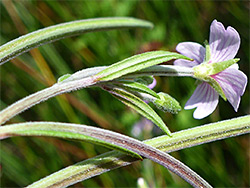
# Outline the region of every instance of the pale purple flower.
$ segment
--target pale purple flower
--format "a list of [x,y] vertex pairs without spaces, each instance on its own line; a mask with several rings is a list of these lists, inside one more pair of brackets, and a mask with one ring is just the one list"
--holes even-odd
[[[240,45],[240,37],[237,31],[233,28],[229,26],[226,30],[223,25],[223,24],[214,20],[211,25],[210,28],[209,46],[211,55],[208,63],[222,62],[228,60],[233,59],[237,53]],[[236,112],[237,112],[240,102],[240,98],[243,94],[245,90],[247,82],[247,77],[242,71],[238,70],[238,66],[239,65],[235,64],[222,71],[218,73],[213,75],[209,75],[218,82],[224,93],[227,99],[231,104]],[[201,119],[211,114],[215,109],[218,103],[219,94],[215,90],[209,83],[203,81],[201,84],[199,84],[193,94],[187,102],[184,109],[191,109],[196,108],[193,115],[197,119]],[[193,61],[181,60],[175,60],[174,65],[189,67],[193,67],[198,65],[204,62],[206,52],[205,48],[201,45],[197,43],[191,42],[185,42],[177,44],[176,50],[180,53],[188,57],[193,59]]]
[[152,89],[156,86],[157,82],[155,78],[153,76],[153,82],[147,86],[149,89]]

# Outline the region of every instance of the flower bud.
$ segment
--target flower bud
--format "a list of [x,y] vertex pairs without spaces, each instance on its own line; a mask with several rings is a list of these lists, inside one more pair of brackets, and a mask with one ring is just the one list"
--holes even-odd
[[161,110],[165,112],[169,112],[175,114],[177,114],[181,109],[181,107],[178,101],[169,95],[165,93],[161,92],[159,94],[158,92],[158,97],[159,95],[160,99],[155,99],[153,102],[156,107]]

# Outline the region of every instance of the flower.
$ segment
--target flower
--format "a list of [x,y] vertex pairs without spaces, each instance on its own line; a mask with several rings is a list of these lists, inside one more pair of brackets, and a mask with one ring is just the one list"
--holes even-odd
[[[238,70],[238,64],[231,65],[232,63],[226,67],[221,71],[213,72],[213,74],[207,74],[207,79],[201,79],[202,83],[199,84],[190,98],[185,105],[184,109],[190,109],[197,108],[194,112],[193,117],[197,119],[201,119],[211,114],[215,110],[218,103],[219,93],[225,100],[227,99],[231,104],[236,112],[237,112],[240,102],[240,98],[244,93],[247,83],[247,77],[244,73]],[[207,43],[206,48],[201,45],[197,43],[191,42],[182,42],[177,45],[176,50],[180,53],[188,57],[193,59],[193,61],[181,60],[175,60],[174,65],[189,67],[193,67],[193,71],[195,68],[199,68],[199,71],[204,70],[205,76],[208,71],[202,69],[202,65],[211,67],[221,62],[220,67],[221,67],[231,60],[235,63],[237,60],[236,59],[232,60],[234,58],[238,51],[240,44],[240,37],[237,31],[233,28],[229,26],[226,30],[221,22],[214,20],[210,26],[210,30],[209,45]]]
[[155,78],[153,76],[153,80],[152,83],[147,86],[149,89],[152,89],[156,86],[157,82]]

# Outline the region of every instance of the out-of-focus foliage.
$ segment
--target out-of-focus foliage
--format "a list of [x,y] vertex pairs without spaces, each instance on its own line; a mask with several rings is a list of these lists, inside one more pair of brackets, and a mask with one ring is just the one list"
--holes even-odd
[[[215,18],[226,26],[230,25],[238,31],[241,37],[241,47],[236,57],[240,58],[239,66],[242,71],[249,75],[249,3],[245,1],[122,1],[109,0],[101,1],[97,0],[81,1],[16,1],[6,0],[0,2],[1,23],[0,37],[1,45],[23,34],[48,26],[68,21],[98,17],[129,16],[144,19],[153,22],[155,26],[152,30],[142,29],[125,30],[90,33],[66,39],[34,49],[0,67],[1,101],[1,109],[28,95],[51,85],[63,74],[75,72],[84,68],[103,65],[108,65],[138,53],[151,50],[166,50],[174,51],[177,44],[184,41],[193,41],[201,43],[208,39],[210,22]],[[107,149],[90,144],[45,137],[36,138],[20,137],[1,141],[1,187],[10,187],[25,186],[66,166],[107,151]],[[56,97],[38,105],[12,119],[9,123],[40,120],[45,121],[55,121],[87,124],[101,127],[133,136],[133,125],[141,120],[141,116],[132,111],[105,91],[93,88],[93,89],[82,90]],[[174,156],[186,164],[208,181],[212,186],[249,187],[249,147],[248,136],[246,135],[196,147],[173,153]],[[77,184],[74,186],[95,187],[130,187],[135,186],[138,178],[143,177],[149,186],[166,187],[177,187],[188,186],[185,182],[162,167],[146,160],[128,167],[116,170]],[[238,111],[236,114],[229,103],[221,100],[217,109],[212,115],[202,120],[195,120],[192,116],[192,110],[188,111],[183,110],[177,115],[157,111],[171,130],[172,132],[207,123],[235,117],[249,113],[249,87],[247,87]],[[183,107],[195,88],[195,80],[190,78],[175,78],[157,77],[157,84],[155,91],[168,93],[179,101]],[[163,133],[145,121],[146,125],[141,128],[139,139],[150,138]]]

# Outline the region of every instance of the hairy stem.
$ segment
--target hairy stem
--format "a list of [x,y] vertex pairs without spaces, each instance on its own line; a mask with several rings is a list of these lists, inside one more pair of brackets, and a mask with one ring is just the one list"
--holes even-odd
[[[96,83],[96,79],[92,76],[103,70],[108,67],[104,66],[104,67],[91,68],[79,71],[73,74],[68,78],[63,81],[52,86],[28,96],[16,102],[0,112],[0,125],[3,124],[10,119],[15,116],[27,109],[41,102],[60,94],[66,93],[75,90],[92,86]],[[192,76],[192,69],[188,68],[187,69],[182,67],[167,65],[156,65],[126,76],[125,77],[133,77],[148,75],[171,76]]]
[[52,86],[43,90],[37,92],[24,98],[9,106],[0,112],[0,125],[4,123],[13,117],[25,110],[39,103],[55,96],[61,94],[82,88],[89,87],[95,84],[94,79],[94,77],[88,77],[82,79],[69,82],[65,83],[59,83],[55,84]]
[[[187,76],[192,77],[193,75],[193,69],[188,67],[179,66],[171,65],[156,65],[154,66],[140,70],[141,71],[136,72],[131,75],[133,77],[146,75],[161,76],[167,76],[182,77]],[[129,74],[128,76],[130,76]]]
[[[133,138],[110,131],[90,126],[73,124],[64,123],[44,122],[31,122],[29,123],[23,123],[0,127],[0,138],[6,138],[12,136],[25,136],[29,135],[34,136],[49,136],[70,137],[78,134],[78,140],[81,135],[84,139],[83,140],[91,141],[90,137],[96,139],[92,142],[101,142],[103,141],[109,144],[108,146],[112,145],[119,146],[151,160],[167,168],[174,173],[181,177],[190,184],[195,187],[211,187],[208,183],[197,174],[188,167],[179,161],[168,154],[144,143]],[[57,187],[57,184],[52,185]]]
[[[148,140],[143,142],[148,145],[152,146],[164,152],[171,152],[207,143],[214,141],[237,136],[245,134],[250,133],[250,115],[246,116],[209,124],[173,133],[172,137],[166,136],[162,136]],[[74,183],[82,181],[120,167],[128,165],[138,160],[137,159],[116,151],[112,151],[100,155],[95,157],[78,163],[65,168],[46,177],[36,182],[28,187],[52,187],[56,184],[59,186],[63,186],[70,185]]]

